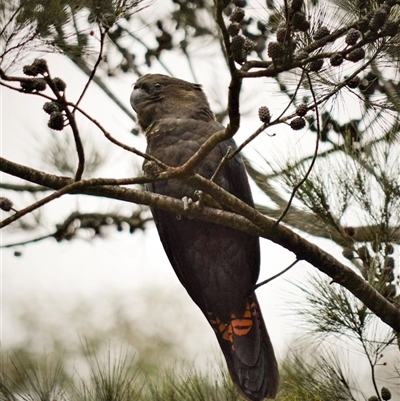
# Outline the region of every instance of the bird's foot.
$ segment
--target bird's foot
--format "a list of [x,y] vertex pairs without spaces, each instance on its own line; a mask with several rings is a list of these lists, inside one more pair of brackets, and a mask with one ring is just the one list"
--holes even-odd
[[[194,192],[194,199],[187,196],[184,196],[182,199],[184,211],[187,215],[191,208],[198,208],[203,206],[203,192],[199,190],[198,190]],[[188,216],[186,216],[190,219],[192,217]],[[180,220],[181,216],[179,216]]]
[[182,199],[184,210],[184,211],[188,211],[190,206],[193,202],[194,201],[190,198],[186,196],[185,195]]
[[188,211],[190,208],[195,207],[199,207],[203,206],[204,202],[204,198],[205,194],[200,190],[196,190],[193,195],[195,196],[192,198],[185,196],[182,199],[183,204],[184,208],[184,211]]
[[197,189],[194,193],[194,194],[197,199],[195,203],[196,206],[200,207],[204,205],[204,195],[206,195],[202,192],[204,191],[198,190]]

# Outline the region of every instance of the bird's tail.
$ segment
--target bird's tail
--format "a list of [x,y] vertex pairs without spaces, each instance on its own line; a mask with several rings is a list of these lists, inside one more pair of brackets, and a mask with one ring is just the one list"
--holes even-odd
[[279,384],[279,375],[275,355],[261,312],[257,299],[254,293],[247,299],[244,312],[239,316],[231,314],[230,321],[224,322],[216,317],[211,318],[210,322],[214,329],[228,366],[231,377],[239,392],[247,401],[258,401],[267,398],[275,398]]

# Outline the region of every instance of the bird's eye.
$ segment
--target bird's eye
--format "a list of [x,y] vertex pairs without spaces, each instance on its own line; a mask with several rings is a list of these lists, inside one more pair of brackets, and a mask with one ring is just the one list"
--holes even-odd
[[155,83],[154,86],[155,89],[159,89],[163,86],[159,83]]

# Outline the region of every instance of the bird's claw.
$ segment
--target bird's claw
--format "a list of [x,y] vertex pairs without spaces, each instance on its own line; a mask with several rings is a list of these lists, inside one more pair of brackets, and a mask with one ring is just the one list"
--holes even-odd
[[194,193],[194,194],[197,198],[197,201],[195,202],[197,206],[201,206],[203,205],[203,201],[204,195],[203,191],[199,190],[196,190]]
[[[183,208],[185,213],[189,212],[190,208],[197,207],[201,207],[203,204],[203,192],[199,190],[198,190],[194,192],[194,197],[198,198],[195,202],[191,197],[184,196],[182,199],[183,204]],[[188,216],[189,220],[190,219],[192,217]],[[180,220],[181,216],[179,216]]]
[[193,202],[194,201],[190,198],[186,196],[185,195],[182,199],[183,203],[184,211],[188,211],[190,206]]

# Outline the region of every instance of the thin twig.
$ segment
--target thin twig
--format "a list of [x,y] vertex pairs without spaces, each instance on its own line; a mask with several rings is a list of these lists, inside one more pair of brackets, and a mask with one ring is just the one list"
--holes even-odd
[[88,88],[96,73],[98,67],[102,59],[103,55],[104,43],[106,35],[106,32],[103,32],[103,31],[99,24],[100,36],[100,47],[97,60],[96,61],[92,69],[91,73],[87,82],[78,100],[75,105],[74,109],[72,111],[73,115],[75,112],[76,108],[79,104],[83,98]]
[[[4,50],[2,54],[1,55],[4,60],[6,55],[14,50],[18,49],[18,53],[16,54],[20,54],[21,53],[21,49],[23,49],[25,45],[32,41],[37,37],[39,36],[37,32],[35,32],[28,36],[26,40],[20,42],[13,46],[8,48],[9,49]],[[16,36],[15,33],[16,32],[13,32],[8,39],[10,40],[12,36]]]
[[232,79],[236,75],[237,71],[231,49],[230,37],[227,30],[224,19],[223,14],[223,2],[214,0],[216,11],[216,15],[215,19],[221,31],[224,45],[228,59],[228,65]]
[[80,186],[83,181],[79,181],[68,185],[61,189],[44,198],[17,212],[13,215],[7,218],[0,222],[0,229],[8,225],[17,220],[23,216],[56,199],[76,188]]
[[[152,161],[164,168],[167,168],[168,166],[152,156],[146,153],[142,152],[135,148],[124,144],[113,137],[99,122],[74,103],[60,97],[56,99],[40,92],[24,92],[21,88],[17,88],[0,81],[0,85],[24,94],[34,95],[42,97],[50,101],[54,101],[59,99],[67,105],[77,110],[101,130],[106,138],[116,145],[147,160]],[[2,69],[0,69],[0,77],[6,81],[18,82],[28,79],[23,77],[15,77],[6,75]]]
[[18,246],[21,246],[33,243],[39,242],[48,238],[50,238],[54,237],[54,233],[50,234],[38,237],[28,240],[2,245],[1,244],[0,248],[10,248]]
[[364,339],[362,334],[361,333],[357,333],[359,339],[361,343],[368,361],[371,369],[371,377],[374,388],[379,401],[382,401],[378,387],[376,381],[375,368],[375,364],[372,360],[367,347],[365,343],[365,339]]
[[[7,84],[1,81],[0,80],[0,85],[12,90],[25,94],[30,95],[34,95],[39,96],[51,101],[57,100],[41,92],[25,92],[22,88],[18,88],[14,86],[10,85]],[[10,77],[6,75],[5,75],[4,71],[0,68],[0,78],[4,79],[5,81],[20,82],[28,79],[29,78],[19,77]]]
[[272,125],[275,125],[279,123],[278,120],[277,120],[272,123],[266,123],[262,124],[259,128],[244,141],[236,148],[234,152],[232,152],[229,158],[231,159],[231,158],[235,157],[238,153],[242,151],[245,146],[246,146],[259,135]]
[[[282,122],[286,121],[287,118],[283,119],[282,118],[293,102],[294,99],[298,91],[303,80],[304,74],[304,70],[301,75],[300,79],[297,85],[293,96],[283,111],[279,116],[277,119],[276,119],[271,123],[267,124],[265,123],[260,127],[241,144],[237,147],[234,152],[231,153],[230,158],[230,159],[236,156],[236,154],[237,154],[242,151],[245,146],[246,146],[252,141],[259,135],[268,128],[273,125],[277,125]],[[312,107],[308,108],[311,109]]]
[[221,170],[229,157],[232,148],[230,145],[226,153],[221,160],[217,168],[213,174],[210,180],[211,181],[215,182],[215,180]]
[[[134,114],[130,110],[130,109],[125,106],[125,104],[120,101],[118,97],[114,95],[114,94],[108,87],[100,77],[94,75],[93,80],[96,84],[113,102],[116,105],[134,122],[136,122],[136,118]],[[83,60],[78,58],[72,60],[76,66],[88,76],[91,74],[91,70]]]
[[28,192],[33,193],[49,191],[50,189],[46,187],[42,186],[34,185],[23,185],[7,183],[0,183],[0,188],[4,189],[5,190],[9,190],[17,192]]
[[297,259],[295,261],[291,263],[288,267],[283,270],[275,275],[257,284],[253,287],[253,290],[255,290],[282,275],[292,268],[292,267],[300,261],[301,260]]
[[292,98],[290,100],[288,104],[282,112],[278,118],[278,120],[283,117],[286,112],[289,108],[293,102],[299,90],[303,80],[305,71],[303,70],[302,69],[302,73]]
[[[279,177],[284,174],[285,174],[291,169],[295,169],[312,159],[315,155],[311,155],[305,157],[289,167],[287,167],[269,174],[264,174],[262,178],[266,181]],[[344,144],[338,145],[332,141],[328,139],[328,141],[332,146],[332,148],[319,153],[318,157],[319,159],[327,157],[337,152],[342,152],[346,154],[350,154],[346,150],[346,145]],[[357,150],[362,154],[365,150],[369,148],[387,140],[385,135],[377,139],[372,140],[359,147]],[[351,155],[361,166],[368,170],[370,174],[376,175],[376,172],[368,167],[365,163],[358,155],[357,153]]]
[[78,166],[75,175],[75,181],[81,180],[83,173],[85,165],[85,156],[84,149],[82,141],[76,121],[73,113],[71,113],[69,109],[65,106],[65,112],[70,124],[72,130],[76,148],[78,157]]
[[359,74],[360,72],[365,70],[377,57],[380,53],[380,51],[384,46],[385,45],[381,45],[376,51],[374,55],[366,62],[363,64],[345,79],[340,83],[330,92],[324,96],[319,99],[315,104],[315,105],[319,105],[325,102],[331,98],[334,95],[340,91],[343,87],[347,85],[348,82]]
[[68,103],[65,97],[65,91],[62,96],[54,83],[50,75],[50,71],[47,71],[48,76],[45,76],[46,81],[49,86],[53,92],[59,102],[63,107],[63,109],[68,120],[73,134],[76,149],[78,157],[78,166],[75,175],[75,181],[81,180],[83,173],[85,165],[85,156],[84,149],[82,141],[76,121],[74,114],[70,111],[68,107]]
[[296,193],[302,184],[306,181],[312,170],[316,161],[318,154],[320,138],[320,125],[319,112],[315,93],[313,89],[312,82],[308,73],[307,74],[307,78],[309,83],[310,89],[313,99],[315,108],[317,128],[317,135],[315,149],[313,158],[308,169],[306,173],[302,179],[293,189],[292,193],[288,202],[285,208],[280,216],[276,222],[277,226],[280,223],[288,211],[290,207]]
[[[47,74],[43,76],[48,86],[49,86],[59,103],[64,106],[63,109],[69,122],[71,128],[73,133],[76,148],[78,156],[78,165],[77,170],[75,176],[75,180],[78,181],[82,178],[83,173],[85,164],[85,157],[84,150],[78,127],[75,120],[74,116],[68,108],[69,103],[65,100],[65,92],[62,96],[54,83],[49,71],[47,69]],[[27,80],[27,78],[21,77],[17,77],[7,76],[4,71],[0,68],[0,78],[1,78],[7,81],[20,82]],[[50,100],[50,101],[54,101],[55,99],[39,92],[31,92],[31,94],[43,97]],[[4,86],[22,93],[27,93],[20,88],[16,88],[5,84],[1,81],[0,84]]]
[[[271,61],[250,60],[243,64],[241,69],[238,72],[241,78],[273,77],[282,72],[286,72],[298,68],[304,68],[304,66],[313,61],[320,59],[328,59],[336,52],[321,52],[300,60],[295,59],[290,65],[284,64],[280,65],[276,65]],[[355,49],[360,48],[371,42],[371,41],[362,40],[354,46],[344,50],[340,53],[344,56],[348,54]],[[386,44],[384,41],[381,46],[377,50],[375,55],[357,70],[364,70],[366,66],[368,66]],[[325,38],[315,41],[310,47],[314,47],[314,43],[325,40]],[[308,47],[301,49],[308,52]],[[255,71],[249,71],[254,68],[258,69]],[[354,76],[358,74],[358,72],[351,75]]]
[[[170,166],[168,166],[156,158],[149,154],[142,152],[135,147],[131,147],[119,141],[110,134],[97,120],[92,117],[79,107],[75,108],[84,116],[95,125],[96,125],[108,140],[118,146],[125,150],[135,154],[147,160],[154,162],[165,169],[166,169]],[[71,102],[67,104],[73,105]]]
[[[193,78],[194,82],[198,83],[198,81],[193,65],[191,58],[188,52],[187,51],[186,46],[181,46],[181,49],[185,56],[187,60],[189,69]],[[185,36],[186,34],[188,32],[185,32]],[[185,39],[186,41],[186,38]]]
[[[7,21],[4,26],[0,32],[0,37],[4,37],[3,36],[5,32],[5,31],[17,15],[22,8],[22,4],[20,4],[15,10],[13,14],[8,18],[7,17]],[[1,55],[4,56],[4,54]]]

